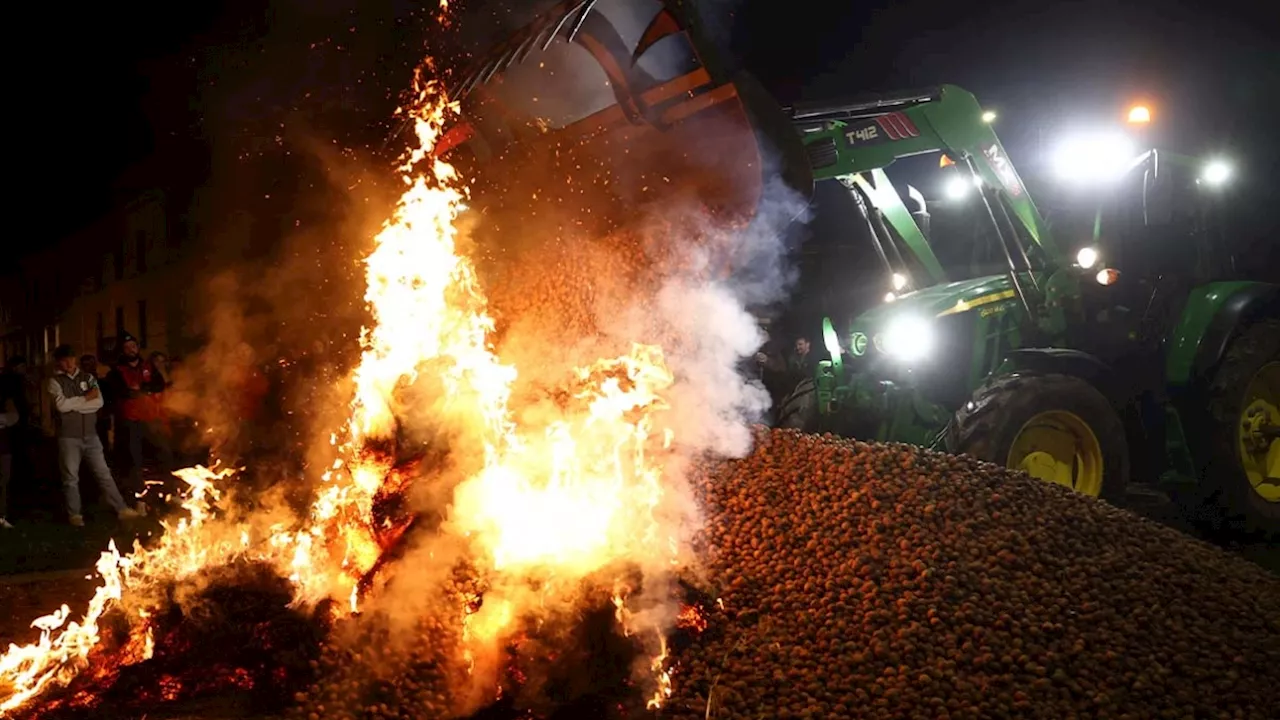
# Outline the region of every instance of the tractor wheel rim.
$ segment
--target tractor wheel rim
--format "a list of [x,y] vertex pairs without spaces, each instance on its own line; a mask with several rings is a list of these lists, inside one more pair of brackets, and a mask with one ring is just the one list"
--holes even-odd
[[1260,368],[1250,380],[1245,393],[1237,431],[1237,443],[1242,467],[1254,493],[1269,503],[1280,503],[1280,439],[1271,439],[1269,443],[1265,441],[1264,429],[1280,426],[1280,361],[1272,361]]
[[1024,424],[1011,444],[1006,465],[1011,468],[1024,471],[1035,478],[1055,483],[1089,496],[1096,497],[1101,494],[1104,474],[1104,462],[1100,443],[1090,426],[1076,414],[1061,409],[1037,414]]

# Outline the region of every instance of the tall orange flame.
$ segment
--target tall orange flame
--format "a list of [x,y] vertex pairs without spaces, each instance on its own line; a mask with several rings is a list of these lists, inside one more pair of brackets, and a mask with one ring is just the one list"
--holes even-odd
[[[102,583],[81,620],[73,623],[66,607],[34,622],[41,639],[27,646],[11,645],[0,659],[0,712],[21,708],[52,688],[66,685],[85,667],[99,642],[98,623],[113,607],[125,611],[137,649],[125,663],[148,659],[154,643],[149,619],[160,585],[181,581],[202,569],[246,559],[269,563],[295,584],[295,604],[308,605],[331,598],[353,613],[359,606],[358,582],[379,560],[372,506],[392,467],[370,444],[395,438],[401,393],[424,372],[439,378],[448,401],[440,421],[465,430],[479,443],[480,470],[458,485],[444,531],[467,539],[493,591],[477,614],[467,610],[465,652],[482,651],[513,630],[517,621],[554,601],[573,602],[582,580],[624,562],[671,566],[679,550],[661,510],[671,433],[662,422],[666,393],[675,381],[659,347],[636,343],[629,353],[573,370],[571,399],[559,415],[536,426],[517,426],[511,406],[516,367],[501,361],[491,345],[494,329],[473,263],[458,250],[458,215],[465,210],[466,190],[455,169],[430,153],[454,107],[436,83],[419,77],[413,117],[418,145],[407,153],[402,170],[406,190],[366,259],[366,300],[374,322],[363,331],[349,423],[328,439],[335,453],[306,518],[236,518],[219,510],[220,486],[232,473],[196,467],[176,473],[187,485],[183,517],[154,545],[122,556],[112,544],[97,563]],[[661,633],[653,665],[656,705],[670,692]],[[625,611],[625,596],[617,595],[619,618],[630,634],[640,622]]]

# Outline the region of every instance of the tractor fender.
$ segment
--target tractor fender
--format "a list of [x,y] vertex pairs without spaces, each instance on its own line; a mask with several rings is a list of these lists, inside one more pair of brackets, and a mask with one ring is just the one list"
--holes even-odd
[[1077,350],[1062,348],[1023,348],[1009,352],[996,374],[1003,374],[1010,372],[1025,371],[1069,375],[1078,377],[1092,384],[1105,396],[1115,404],[1119,398],[1117,393],[1123,391],[1116,382],[1114,370],[1106,363],[1092,354]]
[[1280,318],[1280,286],[1267,284],[1251,284],[1232,294],[1217,311],[1203,333],[1193,359],[1189,383],[1200,392],[1224,356],[1230,343],[1242,328],[1255,321],[1265,318]]
[[[1183,364],[1181,372],[1173,372],[1169,378],[1171,400],[1181,419],[1189,452],[1196,466],[1201,467],[1208,462],[1212,451],[1208,441],[1211,431],[1205,411],[1208,400],[1209,385],[1231,342],[1242,329],[1252,322],[1267,317],[1280,317],[1280,286],[1260,283],[1249,283],[1231,293],[1221,304],[1204,327],[1189,364]],[[1184,315],[1194,311],[1189,306]]]
[[997,374],[1020,371],[1074,376],[1086,381],[1106,397],[1120,418],[1130,453],[1131,469],[1136,477],[1155,476],[1160,461],[1151,452],[1145,439],[1151,435],[1160,421],[1146,416],[1142,409],[1142,404],[1135,395],[1135,388],[1129,387],[1111,365],[1090,353],[1066,348],[1028,348],[1015,350],[1009,353]]

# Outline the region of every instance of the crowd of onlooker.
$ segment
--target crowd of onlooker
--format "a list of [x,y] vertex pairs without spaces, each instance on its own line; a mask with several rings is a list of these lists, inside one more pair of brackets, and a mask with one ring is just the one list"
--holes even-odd
[[[84,525],[79,483],[81,468],[89,470],[97,486],[99,499],[120,519],[131,520],[149,512],[143,469],[149,465],[165,475],[175,468],[175,433],[184,430],[166,410],[165,395],[172,386],[176,366],[162,352],[143,357],[136,339],[126,333],[119,340],[119,355],[108,363],[91,354],[78,355],[68,344],[55,349],[51,368],[33,371],[22,356],[9,357],[0,378],[0,530],[9,529],[18,511],[59,504],[69,524]],[[56,477],[61,487],[61,502],[54,501],[50,479]],[[42,409],[50,422],[41,422]]]

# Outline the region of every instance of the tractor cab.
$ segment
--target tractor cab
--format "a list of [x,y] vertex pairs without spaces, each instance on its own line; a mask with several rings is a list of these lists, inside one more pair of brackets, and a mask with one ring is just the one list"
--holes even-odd
[[1094,227],[1094,238],[1099,259],[1107,266],[1148,277],[1176,274],[1196,283],[1230,278],[1236,274],[1235,253],[1224,230],[1222,207],[1225,180],[1216,164],[1158,150],[1151,150],[1136,160],[1132,168],[1121,178],[1099,207]]
[[[1193,288],[1238,277],[1234,250],[1225,231],[1222,210],[1223,177],[1215,164],[1159,150],[1143,153],[1107,192],[1093,219],[1092,238],[1078,249],[1075,267],[1081,272],[1079,322],[1073,343],[1116,365],[1134,364],[1133,355],[1162,353],[1162,346],[1181,313]],[[1122,339],[1105,348],[1102,343],[1117,336]]]

